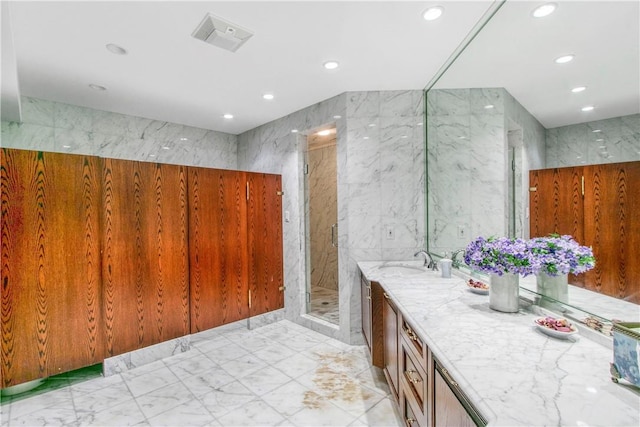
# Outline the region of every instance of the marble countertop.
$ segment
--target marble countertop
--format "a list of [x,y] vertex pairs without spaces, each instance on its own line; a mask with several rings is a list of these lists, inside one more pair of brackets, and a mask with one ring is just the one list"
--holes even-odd
[[[479,411],[488,419],[491,426],[538,426],[557,425],[604,426],[640,426],[640,392],[622,384],[613,383],[610,378],[609,365],[613,357],[612,349],[588,338],[585,330],[565,340],[550,337],[537,330],[533,322],[537,316],[531,308],[522,307],[518,313],[502,313],[489,309],[489,296],[471,293],[461,277],[441,278],[441,272],[420,271],[409,268],[406,275],[393,268],[380,268],[384,261],[358,262],[362,273],[369,279],[380,283],[439,361],[447,369]],[[404,265],[418,267],[420,263],[405,261]]]

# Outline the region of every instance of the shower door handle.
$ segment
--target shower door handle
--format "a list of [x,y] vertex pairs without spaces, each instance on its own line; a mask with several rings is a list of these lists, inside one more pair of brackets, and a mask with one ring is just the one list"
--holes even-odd
[[337,223],[333,223],[331,227],[331,243],[334,248],[337,248],[338,246],[337,242],[335,238],[335,230],[338,224]]

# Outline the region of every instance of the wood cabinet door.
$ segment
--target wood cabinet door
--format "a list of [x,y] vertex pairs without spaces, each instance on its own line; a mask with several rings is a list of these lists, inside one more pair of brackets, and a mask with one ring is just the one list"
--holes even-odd
[[584,167],[585,185],[585,211],[584,215],[585,227],[585,244],[592,247],[596,261],[595,268],[585,273],[587,288],[618,298],[623,298],[634,303],[640,303],[640,219],[640,161],[588,166]]
[[53,375],[101,362],[104,356],[104,344],[102,324],[102,298],[100,272],[100,159],[96,157],[49,153],[3,148],[1,163],[1,218],[2,256],[1,277],[2,301],[1,324],[2,388],[34,379]]
[[282,213],[282,195],[281,176],[277,175],[258,173],[247,173],[248,191],[247,234],[248,239],[249,287],[251,294],[249,315],[254,316],[275,310],[284,307],[283,248]]
[[388,296],[385,293],[383,308],[383,331],[384,353],[384,372],[396,402],[398,404],[399,392],[399,369],[398,365],[399,345],[399,319],[398,310]]
[[434,388],[434,424],[436,427],[441,426],[473,427],[477,425],[445,381],[440,373],[436,370],[434,374],[435,379]]
[[108,355],[112,356],[188,334],[189,330],[189,306],[187,226],[187,177],[186,168],[182,166],[111,159],[104,159],[103,175],[103,268],[105,319]]
[[245,172],[190,167],[189,172],[189,236],[191,333],[198,332],[248,317],[248,278],[247,221],[247,184]]

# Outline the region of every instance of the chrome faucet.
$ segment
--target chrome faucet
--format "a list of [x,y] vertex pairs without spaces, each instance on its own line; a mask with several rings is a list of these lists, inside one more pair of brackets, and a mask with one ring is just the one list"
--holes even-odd
[[420,255],[422,255],[425,257],[424,266],[434,271],[438,271],[437,264],[428,252],[424,250],[420,250],[414,254],[414,258]]
[[452,267],[457,268],[459,268],[461,264],[461,261],[458,260],[457,257],[460,253],[464,253],[465,251],[465,249],[459,249],[455,251],[454,251],[451,256],[452,263]]

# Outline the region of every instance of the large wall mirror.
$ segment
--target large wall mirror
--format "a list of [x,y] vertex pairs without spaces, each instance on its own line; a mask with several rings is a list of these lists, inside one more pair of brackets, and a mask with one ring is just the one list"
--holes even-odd
[[478,236],[500,236],[529,237],[529,171],[537,169],[634,161],[640,161],[640,1],[555,1],[556,10],[546,17],[534,17],[534,10],[546,2],[506,0],[459,55],[427,90],[428,249],[435,254],[446,254],[464,248],[469,241]]

